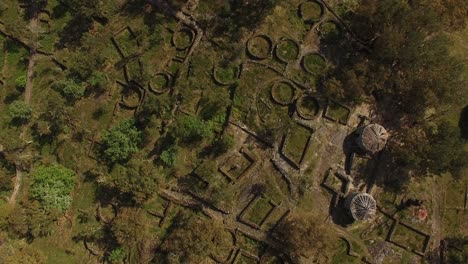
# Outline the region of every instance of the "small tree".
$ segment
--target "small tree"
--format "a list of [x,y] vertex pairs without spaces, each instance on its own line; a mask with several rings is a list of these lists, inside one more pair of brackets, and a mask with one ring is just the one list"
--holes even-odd
[[192,142],[199,142],[204,139],[208,139],[213,136],[213,132],[211,127],[205,122],[195,117],[189,116],[185,116],[177,120],[176,135],[182,139],[185,143]]
[[231,149],[234,146],[235,142],[234,138],[230,135],[226,134],[224,134],[217,140],[216,140],[213,147],[214,147],[214,151],[216,155],[220,155],[225,153]]
[[21,91],[25,89],[26,85],[27,77],[26,75],[21,75],[15,79],[15,85],[17,89],[21,90]]
[[141,204],[148,199],[157,191],[160,173],[153,164],[152,162],[146,161],[141,161],[142,157],[138,157],[129,161],[129,162],[123,165],[117,164],[114,165],[109,176],[109,185],[119,191],[119,193],[124,194],[126,199],[135,204]]
[[172,167],[176,164],[177,152],[177,147],[176,145],[172,145],[172,146],[165,150],[161,153],[160,158],[166,166]]
[[170,228],[171,232],[167,234],[161,247],[162,251],[166,256],[166,261],[176,261],[171,263],[205,263],[210,253],[211,253],[216,249],[216,245],[212,241],[217,235],[222,232],[222,225],[215,221],[210,219],[202,219],[195,215],[190,215],[179,213],[173,222],[173,228]]
[[104,133],[102,142],[103,144],[103,154],[105,159],[112,163],[123,161],[127,159],[134,153],[138,150],[138,145],[141,141],[141,132],[135,127],[135,123],[133,119],[128,119],[121,122]]
[[31,106],[22,101],[15,101],[8,107],[8,112],[13,121],[25,122],[29,120],[31,118],[32,114],[32,110]]
[[111,263],[122,263],[123,260],[125,256],[125,254],[124,250],[120,247],[118,247],[111,251],[108,258]]
[[32,198],[39,201],[43,207],[47,210],[57,209],[58,211],[63,212],[67,210],[71,204],[72,199],[70,194],[74,187],[75,181],[75,172],[60,165],[52,165],[50,166],[40,166],[32,173],[32,181],[30,190],[30,194]]
[[85,91],[85,87],[82,85],[77,83],[73,80],[69,79],[65,80],[60,81],[54,85],[55,89],[59,91],[66,99],[70,101],[74,101],[79,99],[83,96]]
[[96,71],[94,72],[93,72],[87,82],[94,88],[97,93],[101,92],[105,90],[105,86],[107,82],[105,74],[101,72]]
[[282,244],[282,248],[280,249],[284,254],[288,255],[293,263],[298,263],[300,258],[303,257],[307,258],[314,257],[315,259],[312,263],[328,263],[327,256],[322,253],[332,251],[334,248],[334,241],[331,240],[333,236],[331,228],[327,227],[317,219],[316,219],[310,215],[300,215],[296,214],[289,217],[281,222],[274,230],[271,237]]

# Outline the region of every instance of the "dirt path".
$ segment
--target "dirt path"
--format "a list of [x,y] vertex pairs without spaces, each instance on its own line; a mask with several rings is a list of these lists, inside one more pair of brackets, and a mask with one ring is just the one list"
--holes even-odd
[[34,68],[37,52],[38,27],[38,18],[37,11],[36,13],[30,21],[29,25],[32,37],[30,54],[28,66],[27,71],[27,79],[25,89],[25,102],[30,105],[32,95],[33,83]]
[[432,201],[433,209],[432,207],[433,213],[432,229],[433,235],[433,239],[434,243],[433,245],[433,249],[438,249],[440,245],[441,235],[441,224],[440,199],[441,195],[440,191],[440,187],[437,182],[437,176],[433,176],[432,185]]
[[[27,71],[27,78],[25,88],[24,100],[26,104],[30,105],[31,104],[33,84],[34,67],[37,53],[38,26],[38,13],[37,6],[35,6],[34,15],[31,19],[29,26],[31,33],[31,44],[29,61]],[[9,199],[9,204],[15,204],[17,199],[18,194],[22,183],[23,175],[21,168],[21,164],[18,163],[14,165],[16,166],[16,173],[13,191]],[[27,134],[28,126],[24,126],[20,135],[21,140],[25,140],[26,134]]]
[[22,172],[19,166],[17,164],[16,167],[16,174],[13,191],[12,194],[8,200],[9,204],[15,204],[16,202],[16,198],[18,194],[21,185],[22,179]]

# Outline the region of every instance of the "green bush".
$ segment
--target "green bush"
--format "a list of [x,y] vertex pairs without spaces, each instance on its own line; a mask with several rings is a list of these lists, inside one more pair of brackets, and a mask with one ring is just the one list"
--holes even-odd
[[153,194],[157,192],[161,174],[159,170],[155,167],[153,163],[148,161],[142,161],[140,156],[139,158],[131,159],[127,164],[115,164],[110,172],[109,177],[105,184],[109,184],[109,186],[119,191],[122,196],[121,196],[126,202],[130,202],[136,204],[143,204],[147,199],[151,198]]
[[31,118],[32,114],[32,110],[31,106],[22,101],[14,101],[8,108],[8,113],[13,120],[23,121],[27,121]]
[[177,153],[177,149],[176,146],[171,146],[171,147],[165,150],[161,153],[160,158],[163,162],[166,165],[172,167],[176,164]]
[[105,74],[101,72],[93,72],[87,82],[94,88],[95,88],[97,92],[104,91],[105,89],[106,82],[107,82]]
[[15,86],[20,90],[24,90],[26,86],[27,78],[27,76],[26,75],[22,75],[18,77],[15,80]]
[[63,97],[70,101],[74,101],[79,99],[83,96],[85,91],[85,87],[80,84],[76,83],[74,80],[68,79],[67,80],[63,80],[58,82],[54,85],[54,88],[61,93]]
[[60,165],[52,165],[50,166],[39,166],[33,173],[31,179],[30,196],[34,199],[39,201],[46,210],[57,209],[58,211],[63,212],[67,210],[71,204],[72,198],[70,194],[74,188],[75,180],[75,172]]
[[125,256],[125,253],[121,247],[115,249],[110,253],[109,257],[109,261],[112,263],[121,263],[121,260],[122,262]]
[[178,119],[177,127],[176,128],[176,132],[177,136],[181,138],[185,143],[192,142],[198,142],[204,139],[208,139],[213,136],[213,132],[211,127],[205,122],[195,117],[189,116],[185,116]]
[[105,159],[113,163],[123,161],[129,158],[131,154],[135,153],[138,149],[138,145],[141,141],[141,132],[135,127],[135,123],[133,119],[128,119],[121,122],[104,133],[102,142],[103,146],[103,154]]
[[215,143],[214,146],[214,150],[215,154],[220,155],[225,153],[233,147],[235,143],[235,141],[233,137],[229,135],[225,134],[219,138]]

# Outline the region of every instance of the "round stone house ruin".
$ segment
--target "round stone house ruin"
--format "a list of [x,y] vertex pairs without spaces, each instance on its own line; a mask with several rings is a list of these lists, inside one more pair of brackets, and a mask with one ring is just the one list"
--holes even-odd
[[349,211],[354,220],[364,221],[371,219],[375,216],[376,212],[377,206],[375,199],[369,194],[365,193],[353,193],[348,196],[345,202],[345,206]]
[[376,124],[370,124],[365,126],[361,127],[357,130],[358,137],[357,138],[357,143],[359,147],[367,153],[374,154],[384,149],[388,139],[389,135],[385,128],[383,126]]

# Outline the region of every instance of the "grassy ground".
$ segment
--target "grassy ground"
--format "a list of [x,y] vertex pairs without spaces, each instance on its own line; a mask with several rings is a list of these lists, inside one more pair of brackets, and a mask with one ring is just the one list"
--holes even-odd
[[282,40],[284,41],[280,41],[277,47],[278,53],[277,53],[279,57],[287,61],[289,61],[293,60],[299,55],[299,51],[298,47],[293,41],[289,40]]
[[294,97],[295,93],[295,88],[288,83],[281,83],[273,87],[272,94],[276,100],[277,100],[281,103],[286,104],[290,103]]
[[307,142],[311,134],[311,131],[301,126],[297,125],[291,129],[286,141],[285,150],[285,154],[297,163],[299,164],[301,160],[302,155],[306,147]]
[[340,240],[339,244],[339,248],[335,254],[332,259],[332,264],[338,264],[345,263],[354,264],[361,263],[360,259],[355,257],[352,257],[347,254],[347,245],[345,241]]
[[328,106],[327,115],[334,119],[344,123],[348,122],[347,121],[347,119],[350,113],[348,109],[333,102],[330,102],[330,105]]
[[247,214],[247,219],[258,225],[260,224],[267,214],[272,208],[272,204],[269,204],[268,200],[262,197],[261,196],[252,206]]

